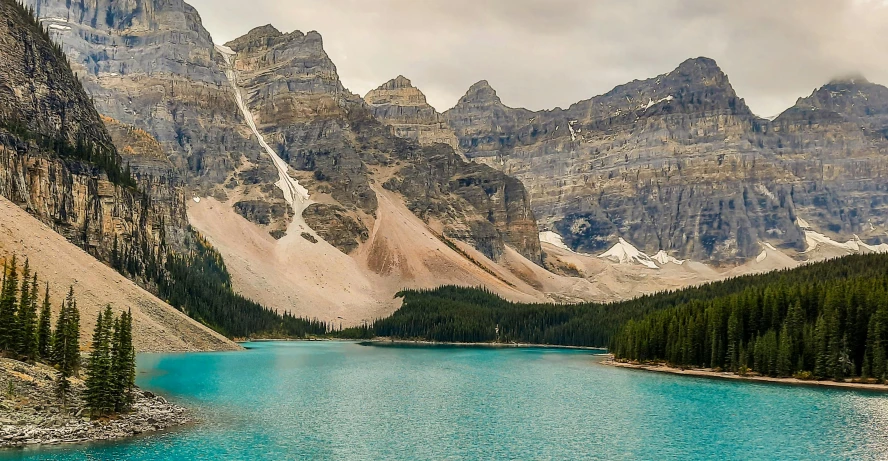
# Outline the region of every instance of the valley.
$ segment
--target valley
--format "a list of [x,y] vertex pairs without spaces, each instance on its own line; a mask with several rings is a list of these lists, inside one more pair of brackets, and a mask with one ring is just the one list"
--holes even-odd
[[[179,1],[136,12],[126,21],[89,22],[85,18],[103,15],[101,5],[75,11],[55,0],[30,0],[43,24],[61,24],[50,30],[82,75],[102,114],[130,123],[161,141],[187,192],[188,221],[222,251],[237,292],[279,311],[351,327],[392,313],[398,306],[393,294],[405,288],[432,288],[443,284],[482,285],[513,301],[612,301],[854,253],[882,251],[878,190],[872,188],[884,142],[861,134],[850,119],[866,115],[848,109],[844,99],[865,93],[868,114],[881,114],[883,87],[860,80],[831,83],[771,122],[752,115],[714,60],[690,59],[673,71],[648,80],[640,80],[564,109],[536,112],[506,106],[486,80],[478,83],[451,109],[439,114],[407,78],[399,76],[361,98],[343,87],[319,33],[283,33],[268,24],[224,45],[213,43],[193,8]],[[130,83],[149,78],[179,82],[192,93],[164,93],[168,108],[194,115],[178,120],[159,116]],[[134,34],[125,54],[100,57],[105,45],[82,40],[85,33]],[[149,44],[182,26],[189,23],[187,38],[165,48]],[[122,59],[144,48],[161,59],[124,65]],[[162,54],[175,48],[190,56],[185,67]],[[819,120],[800,125],[801,106],[811,106]],[[849,159],[834,159],[830,153],[843,149],[853,152]],[[201,120],[211,120],[228,135],[218,143],[220,133]],[[412,242],[393,246],[392,231]],[[867,206],[859,200],[868,193],[873,199]],[[187,135],[173,142],[171,131]],[[815,178],[815,162],[824,173]],[[627,250],[644,256],[623,257]]]
[[[139,459],[303,456],[342,459],[656,458],[783,458],[808,455],[878,460],[888,446],[870,422],[886,420],[878,397],[857,390],[884,390],[888,376],[888,88],[855,74],[830,80],[773,118],[756,115],[715,59],[696,56],[563,108],[532,110],[510,106],[487,79],[471,85],[453,107],[440,111],[402,74],[361,95],[348,89],[333,58],[340,37],[260,25],[225,43],[215,41],[197,9],[182,0],[0,0],[0,311],[0,448],[0,459],[134,457]],[[776,381],[850,390],[843,396],[822,389],[761,386]],[[146,433],[143,438],[49,449],[41,446],[123,439]],[[719,383],[671,374],[728,377]],[[38,293],[46,295],[37,329]]]

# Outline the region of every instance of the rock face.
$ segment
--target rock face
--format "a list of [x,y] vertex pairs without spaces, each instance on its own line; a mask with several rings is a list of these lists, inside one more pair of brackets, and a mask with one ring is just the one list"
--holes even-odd
[[213,187],[224,183],[232,172],[248,160],[260,160],[258,147],[243,123],[210,36],[195,9],[181,0],[155,0],[74,2],[58,0],[24,0],[24,4],[33,7],[42,23],[62,46],[100,113],[124,124],[144,130],[158,140],[182,177],[203,193],[210,194]]
[[[120,171],[123,161],[95,108],[61,53],[36,21],[15,0],[0,0],[0,110],[0,188],[4,242],[0,242],[4,258],[14,251],[34,259],[34,267],[42,267],[55,297],[69,286],[76,286],[83,311],[83,332],[87,332],[97,310],[112,302],[117,310],[131,309],[135,320],[134,337],[138,350],[210,350],[237,349],[236,345],[139,288],[108,267],[72,246],[72,242],[106,264],[132,268],[131,272],[145,275],[160,266],[166,256],[183,242],[187,222],[184,198],[172,179],[144,174],[135,183]],[[162,154],[152,150],[157,142],[120,127],[119,136],[139,138],[128,157],[132,160],[147,158],[162,163]]]
[[515,109],[505,106],[495,91],[485,79],[470,87],[466,94],[459,100],[456,106],[443,114],[444,118],[455,132],[459,140],[459,148],[471,158],[488,157],[498,157],[501,151],[513,145],[515,141],[514,137],[517,130],[534,121],[535,113],[524,109]]
[[364,101],[369,105],[375,117],[387,125],[391,126],[393,135],[403,138],[413,140],[424,146],[439,143],[446,144],[458,150],[458,139],[439,113],[431,106],[427,102],[425,95],[418,89],[413,86],[410,80],[401,75],[376,89],[371,91],[364,97]]
[[121,156],[122,160],[131,168],[133,174],[137,176],[146,176],[160,178],[177,178],[178,174],[174,166],[164,151],[163,147],[152,135],[141,129],[125,124],[106,116],[102,116],[101,118]]
[[[238,84],[264,138],[294,169],[311,173],[317,191],[329,194],[338,206],[310,205],[305,214],[306,222],[324,238],[346,253],[350,252],[366,239],[377,209],[377,197],[372,188],[373,182],[382,182],[386,188],[401,193],[412,211],[426,220],[439,222],[446,234],[468,242],[493,259],[500,259],[505,244],[510,244],[533,261],[541,262],[540,249],[533,216],[523,186],[518,182],[490,168],[465,162],[450,146],[438,144],[423,147],[416,140],[399,138],[374,116],[374,108],[344,88],[339,80],[335,66],[324,51],[321,37],[317,32],[285,34],[265,25],[225,45],[233,51]],[[405,78],[379,90],[393,93],[410,92]]]
[[[104,261],[112,261],[115,244],[118,252],[127,253],[143,248],[155,255],[163,252],[164,241],[174,244],[187,224],[183,198],[170,178],[146,176],[141,179],[142,188],[152,197],[142,196],[134,189],[110,180],[107,171],[83,161],[82,151],[91,151],[93,157],[103,157],[113,164],[121,165],[123,161],[118,154],[112,138],[79,82],[65,63],[64,55],[53,46],[27,14],[12,1],[4,1],[0,7],[6,20],[0,25],[0,73],[3,77],[0,96],[0,194],[27,210],[71,241]],[[149,151],[152,144],[150,140],[130,157],[163,155]]]
[[877,244],[884,229],[885,182],[876,180],[884,175],[886,88],[860,80],[831,83],[772,122],[756,117],[734,91],[727,77],[710,58],[687,60],[670,73],[620,86],[608,93],[561,109],[534,113],[506,107],[484,81],[475,85],[445,117],[460,138],[460,146],[469,158],[490,164],[522,180],[532,196],[533,207],[542,227],[557,231],[572,249],[598,254],[624,238],[650,255],[663,250],[672,257],[736,264],[757,256],[761,252],[760,242],[770,242],[791,254],[806,250],[805,234],[796,223],[801,216],[815,228],[847,238],[855,232]]

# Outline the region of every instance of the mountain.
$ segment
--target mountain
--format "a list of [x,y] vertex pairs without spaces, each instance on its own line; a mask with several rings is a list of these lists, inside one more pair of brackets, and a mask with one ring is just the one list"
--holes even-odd
[[465,162],[452,149],[440,145],[424,146],[395,136],[375,118],[361,98],[347,91],[340,82],[334,65],[324,51],[321,37],[317,32],[284,34],[267,25],[225,45],[235,53],[231,58],[248,111],[256,122],[260,134],[293,169],[310,175],[297,175],[308,189],[330,197],[325,203],[306,204],[304,216],[307,226],[348,254],[367,240],[378,205],[378,187],[400,194],[410,210],[423,219],[440,221],[443,236],[465,241],[493,260],[501,259],[506,243],[532,261],[540,262],[540,250],[533,217],[521,183],[492,169]]
[[565,109],[535,112],[506,107],[486,82],[476,83],[445,117],[460,140],[460,147],[469,158],[495,167],[522,180],[527,188],[541,229],[558,233],[572,250],[592,253],[603,252],[622,239],[635,243],[647,255],[664,251],[668,256],[727,265],[741,264],[758,256],[761,243],[768,242],[797,259],[809,259],[806,231],[796,224],[799,217],[836,240],[845,241],[856,235],[873,246],[884,240],[885,213],[884,156],[886,147],[886,88],[858,78],[831,82],[771,122],[754,115],[734,90],[728,78],[711,58],[698,58],[684,62],[673,71],[647,80],[635,81]]
[[[176,0],[65,2],[58,0],[29,0],[71,61],[101,113],[122,159],[139,178],[150,177],[181,188],[153,190],[148,196],[165,203],[178,190],[185,219],[220,254],[234,291],[283,312],[351,326],[389,314],[400,303],[392,296],[403,288],[428,288],[444,284],[483,286],[514,301],[614,300],[744,273],[784,268],[835,254],[881,250],[879,167],[878,110],[879,89],[867,86],[848,96],[866,101],[814,98],[825,117],[815,123],[790,111],[771,122],[753,115],[714,60],[693,58],[667,74],[627,84],[563,110],[533,111],[506,106],[486,80],[473,85],[456,106],[440,115],[409,80],[400,75],[361,98],[345,88],[318,32],[282,32],[267,24],[223,45],[214,43],[191,6]],[[184,245],[202,241],[175,231]]]
[[[365,311],[379,305],[392,310],[392,295],[404,286],[434,286],[439,281],[430,275],[442,267],[455,271],[451,281],[468,284],[487,283],[522,299],[539,299],[545,295],[499,265],[513,256],[532,265],[542,262],[534,215],[521,182],[487,167],[466,162],[448,146],[424,146],[393,136],[390,129],[378,122],[369,106],[342,86],[317,32],[284,34],[270,26],[260,27],[223,47],[212,42],[194,8],[180,1],[97,2],[66,2],[59,0],[28,0],[55,41],[59,42],[111,130],[120,151],[137,176],[143,173],[185,185],[190,222],[223,252],[235,288],[280,310],[333,321],[344,304],[349,322],[359,322]],[[270,296],[262,283],[280,277],[278,267],[256,274],[258,262],[245,254],[256,249],[249,241],[227,243],[232,233],[214,236],[209,230],[232,225],[262,241],[260,247],[286,261],[290,250],[319,258],[300,268],[309,279],[295,285],[290,277],[279,281],[285,294]],[[396,232],[379,223],[387,216],[400,216],[405,209],[411,214],[397,224],[416,234],[402,240],[424,242],[422,249],[407,248],[393,240]],[[343,287],[331,298],[322,289],[330,282],[324,275],[349,266],[357,271],[362,288],[356,291],[347,275],[333,285]],[[151,146],[150,138],[155,138],[169,160],[144,152]],[[354,294],[356,302],[339,302]],[[213,223],[200,220],[209,214]]]
[[[147,177],[133,180],[123,162],[105,125],[62,53],[32,16],[13,0],[1,0],[0,9],[0,77],[0,201],[3,210],[0,237],[0,255],[5,259],[15,252],[21,257],[33,257],[33,266],[49,284],[57,301],[70,285],[75,287],[85,325],[89,325],[109,302],[119,311],[130,308],[134,313],[136,343],[139,350],[237,350],[238,346],[179,312],[84,252],[109,263],[125,260],[145,273],[156,270],[159,258],[164,257],[168,247],[182,237],[175,232],[185,226],[184,200],[174,187],[162,178]],[[149,155],[149,146],[130,156]]]
[[458,137],[460,149],[467,153],[470,158],[487,157],[497,158],[501,150],[513,145],[517,141],[514,137],[518,129],[534,121],[535,114],[525,109],[515,109],[505,106],[495,91],[486,80],[473,84],[464,96],[460,99],[455,107],[445,112],[443,116]]
[[364,100],[370,107],[374,116],[382,122],[392,127],[394,135],[416,141],[422,145],[430,145],[436,143],[446,144],[458,150],[458,139],[439,113],[433,107],[428,104],[424,94],[412,85],[411,81],[403,76],[398,77],[369,92],[364,96]]
[[223,193],[222,185],[236,169],[249,160],[259,158],[259,150],[248,129],[244,126],[210,35],[204,28],[197,10],[181,0],[146,0],[128,1],[100,0],[85,2],[50,0],[23,0],[26,6],[32,7],[55,41],[60,44],[100,113],[122,123],[146,131],[160,142],[181,177],[204,194]]

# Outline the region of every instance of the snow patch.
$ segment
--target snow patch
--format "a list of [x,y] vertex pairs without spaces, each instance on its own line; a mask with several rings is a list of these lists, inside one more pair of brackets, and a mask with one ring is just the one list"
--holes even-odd
[[652,269],[659,269],[655,262],[647,255],[620,237],[618,243],[614,245],[611,249],[599,256],[599,258],[607,259],[620,264],[639,264]]
[[199,203],[201,202],[201,198],[199,197],[194,197],[193,200],[195,203]]
[[811,229],[811,227],[809,223],[800,217],[797,217],[796,222],[798,226],[802,229]]
[[58,24],[49,24],[48,29],[51,30],[64,31],[68,31],[72,29],[70,26],[66,26]]
[[570,250],[570,248],[564,243],[563,239],[560,235],[555,232],[551,231],[547,231],[539,233],[539,238],[542,243],[547,243],[562,249]]
[[661,266],[671,263],[679,265],[682,265],[687,261],[683,260],[679,260],[673,257],[668,255],[664,250],[660,250],[657,254],[650,258]]
[[649,98],[649,101],[643,109],[643,110],[647,110],[654,106],[663,102],[673,101],[674,97],[670,95],[666,97],[655,101],[651,98]]
[[275,185],[283,191],[286,200],[295,211],[296,216],[300,216],[310,203],[308,190],[289,175],[289,166],[267,143],[259,132],[252,114],[245,104],[242,94],[237,84],[237,76],[233,67],[232,58],[236,53],[231,48],[221,45],[215,45],[216,50],[224,57],[226,64],[225,73],[235,94],[237,104],[250,128],[259,141],[261,146],[272,160],[279,174],[279,180]]
[[575,120],[573,120],[568,122],[568,127],[570,131],[571,137],[571,141],[576,141],[577,136],[576,135],[577,131],[574,130],[573,125],[578,122]]
[[867,252],[876,253],[888,253],[888,244],[870,245],[866,244],[855,235],[855,238],[862,251],[862,250],[866,250]]
[[805,252],[810,252],[814,250],[819,246],[823,245],[841,249],[849,252],[858,254],[877,253],[888,253],[888,244],[870,245],[864,242],[856,235],[850,240],[844,243],[838,242],[820,233],[808,229],[805,233],[808,248]]
[[774,246],[769,243],[765,242],[760,243],[766,248],[773,251],[778,251]]
[[768,255],[766,250],[765,250],[756,258],[756,262],[759,263],[763,262],[767,257]]
[[761,184],[757,184],[754,189],[761,194],[766,196],[772,200],[776,201],[777,199],[776,195],[771,192],[767,187]]
[[806,241],[808,248],[805,252],[809,252],[822,245],[834,247],[855,253],[859,252],[860,246],[857,240],[853,239],[843,243],[838,242],[823,234],[808,229],[805,233]]

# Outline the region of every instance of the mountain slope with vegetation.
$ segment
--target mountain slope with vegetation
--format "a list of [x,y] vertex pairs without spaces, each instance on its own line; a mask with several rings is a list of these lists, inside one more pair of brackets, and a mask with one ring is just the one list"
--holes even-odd
[[745,373],[752,371],[769,376],[794,376],[839,379],[856,377],[885,379],[888,331],[888,255],[855,255],[778,272],[747,276],[618,303],[561,305],[511,303],[483,290],[444,286],[436,290],[402,292],[404,304],[394,315],[359,328],[339,332],[340,336],[360,338],[387,337],[400,339],[451,342],[526,343],[576,346],[609,347],[618,359],[645,361],[666,361],[676,365],[710,367]]
[[629,321],[613,341],[613,351],[617,359],[640,361],[665,361],[674,365],[722,369],[743,374],[753,372],[772,377],[798,376],[840,380],[857,377],[884,381],[886,377],[886,349],[888,338],[888,256],[853,256],[765,276],[767,283],[751,284],[733,289],[717,289],[705,297],[694,297],[639,319]]
[[[147,350],[237,349],[236,345],[192,322],[182,321],[171,308],[147,292],[172,300],[175,306],[219,332],[232,336],[269,335],[303,336],[306,331],[323,332],[326,326],[278,314],[233,293],[224,264],[208,265],[214,251],[188,228],[184,195],[163,165],[164,153],[149,134],[101,118],[59,45],[53,44],[48,31],[32,12],[13,0],[1,0],[0,5],[0,83],[0,194],[81,248],[143,287],[146,291],[119,288],[126,294],[113,301],[116,308],[144,311],[146,315],[136,315],[137,344]],[[15,239],[0,238],[0,257],[8,257],[19,250],[29,254],[48,249],[35,241],[33,233],[48,238],[27,215],[9,210],[0,225],[25,238]],[[84,293],[86,301],[104,297],[109,288],[98,283],[96,275],[107,272],[101,263],[89,264],[75,251],[52,239],[61,260],[68,260],[73,266],[55,266],[51,278],[63,279],[73,267],[89,267],[77,277],[91,282],[87,289],[101,294]],[[105,125],[106,120],[114,126],[117,140],[127,140],[128,159],[143,160],[138,180],[132,176]],[[88,304],[90,311],[105,306]],[[207,267],[212,267],[213,276],[207,276]],[[171,328],[170,322],[182,324]]]

